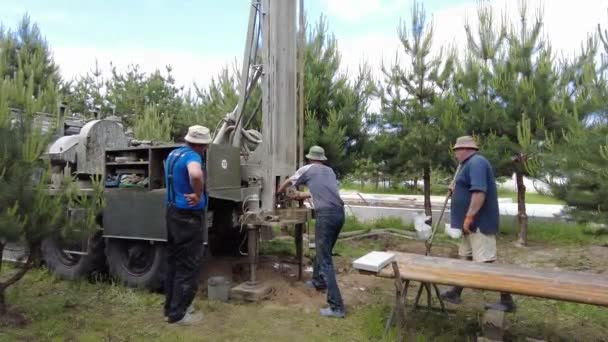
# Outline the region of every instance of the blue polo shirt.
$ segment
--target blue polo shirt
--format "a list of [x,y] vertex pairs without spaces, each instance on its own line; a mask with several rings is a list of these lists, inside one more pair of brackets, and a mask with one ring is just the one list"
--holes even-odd
[[[165,183],[167,187],[167,192],[166,201],[167,205],[174,201],[175,208],[190,210],[201,210],[205,208],[207,203],[207,195],[204,191],[201,201],[197,205],[192,207],[188,205],[187,201],[183,194],[189,194],[194,192],[190,184],[190,180],[187,167],[190,163],[195,162],[200,163],[204,171],[205,166],[200,155],[188,146],[183,146],[171,152],[165,161]],[[168,176],[170,172],[170,168],[172,168],[173,174],[173,191],[171,191],[170,183]],[[176,197],[172,198],[173,194]]]
[[488,160],[480,154],[475,153],[462,163],[461,169],[455,180],[455,184],[454,191],[451,202],[451,223],[452,227],[462,229],[465,217],[470,205],[472,193],[480,191],[485,193],[487,198],[475,217],[473,223],[473,227],[479,228],[482,233],[487,234],[497,234],[499,226],[499,212],[496,182],[493,170]]

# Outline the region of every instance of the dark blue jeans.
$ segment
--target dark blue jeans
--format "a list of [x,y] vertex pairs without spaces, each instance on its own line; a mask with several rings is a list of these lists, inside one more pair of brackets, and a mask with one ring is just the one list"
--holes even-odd
[[340,311],[344,311],[344,305],[337,282],[332,257],[332,251],[345,221],[344,208],[332,208],[330,209],[319,209],[315,210],[316,217],[315,234],[315,247],[316,251],[315,262],[313,266],[313,285],[318,288],[327,288],[327,302],[332,310]]
[[182,319],[193,300],[198,289],[203,248],[203,236],[202,223],[204,219],[203,211],[180,210],[170,206],[167,210],[166,218],[167,224],[167,246],[168,272],[165,282],[165,299],[164,312],[170,324]]

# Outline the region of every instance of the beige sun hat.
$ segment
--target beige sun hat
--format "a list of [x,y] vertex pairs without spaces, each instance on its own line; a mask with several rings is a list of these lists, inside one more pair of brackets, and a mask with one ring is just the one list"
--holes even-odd
[[210,130],[206,127],[198,125],[193,126],[189,127],[188,132],[184,139],[187,142],[194,144],[206,145],[211,143],[212,139],[210,134]]
[[325,152],[323,148],[319,146],[312,146],[309,150],[308,154],[305,157],[310,160],[322,161],[326,161],[327,159],[325,155]]
[[471,149],[479,150],[479,148],[476,143],[473,137],[471,136],[462,136],[458,138],[457,138],[456,142],[453,148],[454,149],[464,148]]

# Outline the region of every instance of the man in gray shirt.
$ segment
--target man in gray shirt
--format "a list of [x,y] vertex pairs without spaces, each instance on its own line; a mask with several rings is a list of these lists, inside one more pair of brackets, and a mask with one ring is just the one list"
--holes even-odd
[[326,159],[324,149],[319,146],[312,146],[306,156],[310,163],[304,166],[282,184],[277,193],[283,192],[291,185],[298,186],[304,184],[309,189],[310,193],[306,193],[298,199],[311,197],[314,207],[316,223],[315,228],[315,241],[316,255],[313,267],[313,279],[307,283],[308,286],[320,290],[327,289],[327,299],[329,307],[320,310],[320,314],[325,317],[345,318],[345,309],[336,278],[332,257],[332,251],[345,220],[344,209],[344,204],[339,195],[338,184],[334,171],[323,163]]

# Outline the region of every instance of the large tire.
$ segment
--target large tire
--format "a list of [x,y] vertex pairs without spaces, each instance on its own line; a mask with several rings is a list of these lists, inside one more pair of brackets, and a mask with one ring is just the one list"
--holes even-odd
[[79,278],[87,277],[95,273],[104,272],[105,266],[104,243],[101,232],[97,230],[91,237],[88,242],[88,247],[85,255],[74,254],[65,252],[66,246],[58,239],[54,237],[50,237],[43,240],[41,247],[42,256],[45,263],[49,270],[64,279],[71,280]]
[[111,238],[106,241],[106,255],[110,274],[122,283],[130,287],[141,288],[147,288],[154,291],[162,290],[167,270],[167,263],[166,248],[164,243],[144,240],[124,239],[119,239]]

